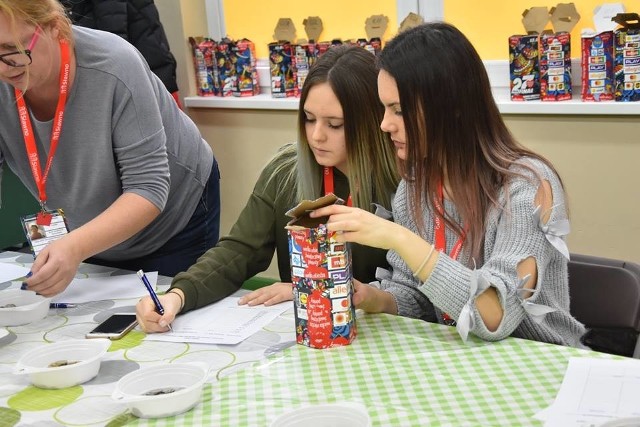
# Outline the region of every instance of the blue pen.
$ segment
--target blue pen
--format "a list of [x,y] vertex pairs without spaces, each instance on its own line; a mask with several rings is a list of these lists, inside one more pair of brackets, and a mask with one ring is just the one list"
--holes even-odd
[[157,311],[160,315],[164,315],[164,309],[159,300],[158,297],[150,283],[143,270],[138,270],[137,274],[149,293],[153,301]]
[[50,309],[62,309],[73,308],[77,307],[77,304],[65,303],[50,303]]
[[[137,274],[149,293],[153,301],[157,311],[160,315],[164,315],[164,309],[159,300],[158,297],[150,283],[143,270],[138,270]],[[172,331],[171,325],[167,325],[168,329]]]

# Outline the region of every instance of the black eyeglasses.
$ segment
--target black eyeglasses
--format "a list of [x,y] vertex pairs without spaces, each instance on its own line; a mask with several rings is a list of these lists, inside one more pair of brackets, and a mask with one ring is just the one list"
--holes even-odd
[[32,58],[31,56],[32,50],[39,37],[40,31],[37,27],[28,45],[27,49],[20,51],[11,52],[6,54],[0,55],[0,61],[9,66],[14,67],[23,67],[32,64]]

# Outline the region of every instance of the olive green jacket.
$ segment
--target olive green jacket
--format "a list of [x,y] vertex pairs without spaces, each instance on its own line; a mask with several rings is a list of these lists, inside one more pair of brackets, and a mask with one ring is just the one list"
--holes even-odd
[[[215,302],[233,293],[241,287],[244,281],[267,269],[276,250],[280,282],[291,282],[288,234],[284,227],[291,218],[284,214],[295,205],[295,188],[288,191],[278,191],[284,179],[283,173],[270,178],[274,169],[274,162],[270,162],[262,172],[246,205],[228,235],[220,239],[217,245],[206,252],[186,272],[182,272],[175,276],[171,287],[181,289],[185,295],[183,313]],[[352,244],[352,269],[354,278],[365,283],[375,280],[376,267],[388,268],[385,250]],[[349,197],[348,178],[335,169],[334,193],[345,201]]]

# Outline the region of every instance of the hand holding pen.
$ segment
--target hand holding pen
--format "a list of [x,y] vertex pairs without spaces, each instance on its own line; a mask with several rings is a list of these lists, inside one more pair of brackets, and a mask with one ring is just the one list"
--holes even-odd
[[[137,275],[146,288],[150,296],[153,303],[154,311],[161,316],[165,316],[165,310],[158,296],[143,271],[144,270],[138,270]],[[145,301],[141,299],[136,308],[136,313],[138,318],[138,322],[145,331],[149,331],[146,326],[149,322],[147,317],[148,306],[142,305]],[[166,326],[171,332],[172,330],[171,325],[167,322]],[[163,322],[161,320],[157,323]]]

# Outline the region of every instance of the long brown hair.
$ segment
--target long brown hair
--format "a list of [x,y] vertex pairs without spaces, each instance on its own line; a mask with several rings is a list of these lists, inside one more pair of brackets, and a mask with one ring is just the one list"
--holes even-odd
[[[406,134],[407,160],[400,163],[401,173],[408,183],[412,197],[412,211],[419,228],[423,229],[421,206],[424,202],[432,206],[438,185],[447,178],[452,194],[452,200],[461,216],[466,232],[465,250],[478,259],[483,249],[486,216],[491,205],[499,206],[499,192],[513,176],[524,176],[508,167],[523,157],[539,159],[556,172],[548,160],[520,145],[508,130],[494,101],[488,77],[482,61],[469,40],[455,27],[447,23],[435,22],[421,25],[400,33],[385,46],[379,59],[380,67],[394,78],[397,85]],[[443,219],[446,225],[461,235],[464,229],[446,214]],[[539,178],[539,174],[525,163],[521,165]]]
[[375,56],[361,47],[343,45],[333,47],[323,54],[311,68],[303,87],[299,103],[298,120],[298,139],[295,156],[282,152],[275,155],[282,160],[282,166],[275,169],[274,174],[283,169],[290,171],[285,188],[291,188],[295,179],[298,200],[319,198],[321,189],[322,167],[316,162],[308,142],[305,128],[307,117],[304,111],[304,106],[309,92],[314,86],[325,83],[330,85],[343,110],[345,140],[348,160],[348,178],[354,206],[371,211],[373,202],[377,202],[390,210],[392,197],[400,178],[396,165],[394,149],[388,135],[380,129],[384,111],[377,94],[377,69]]

